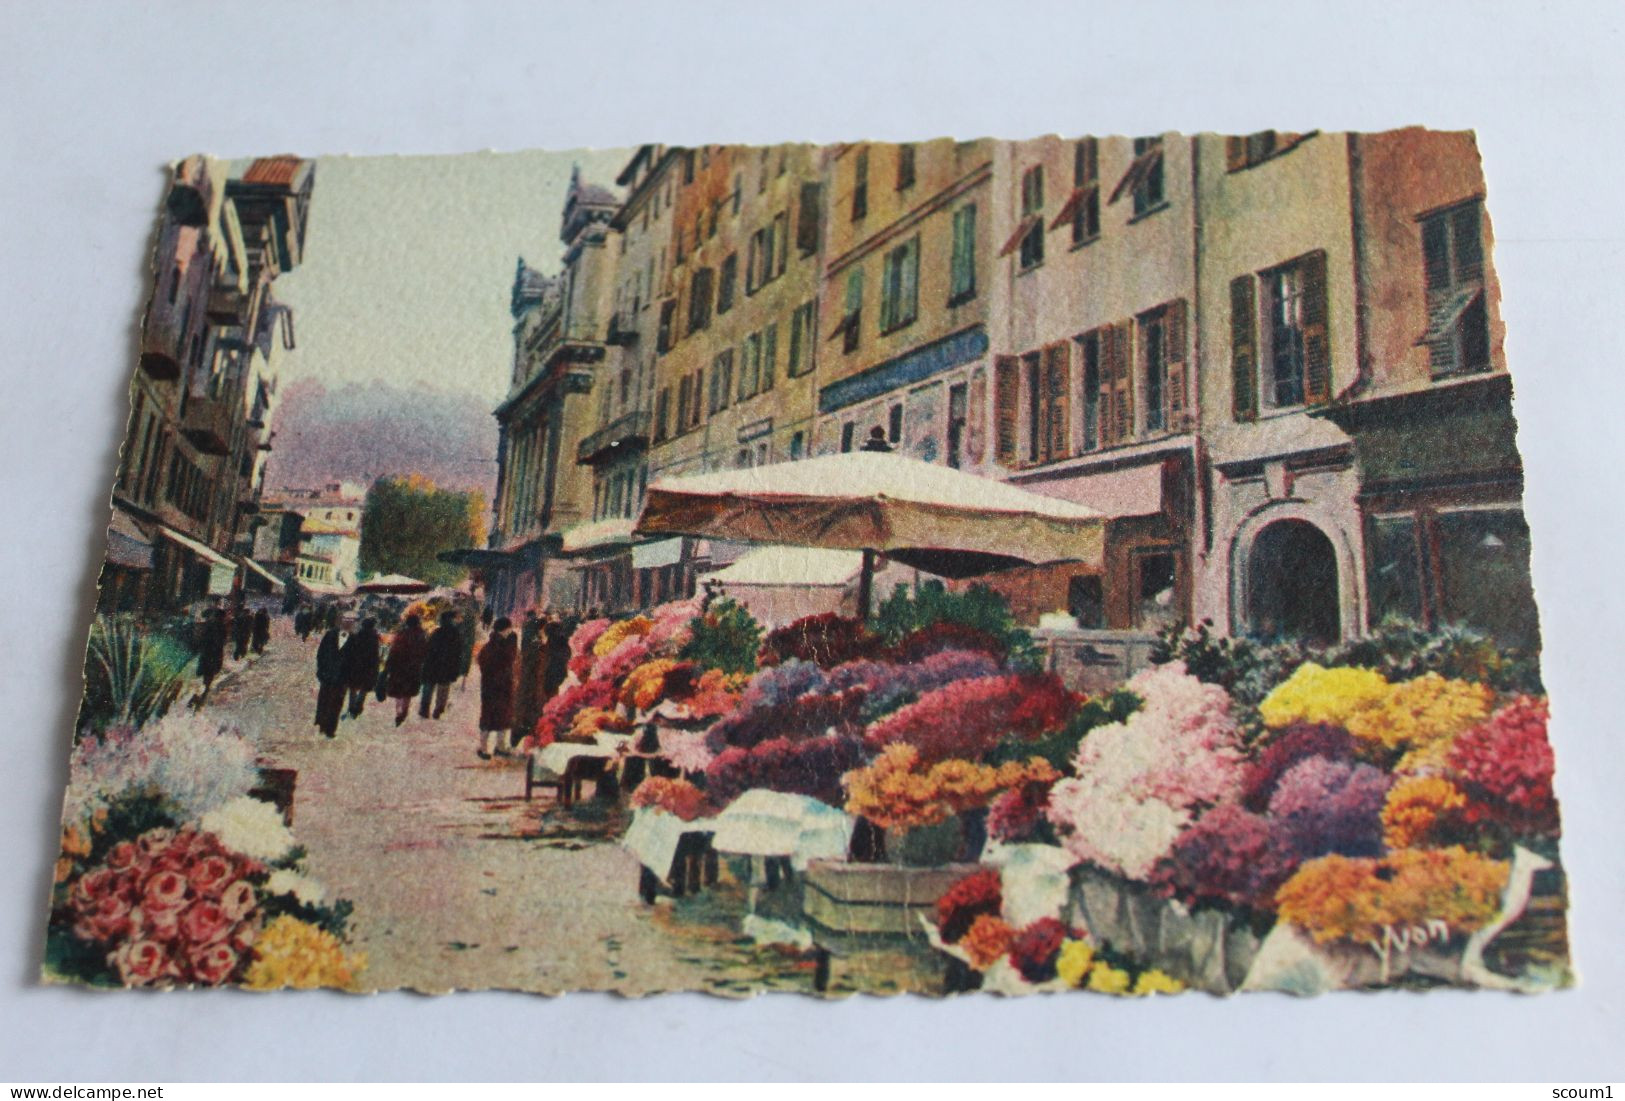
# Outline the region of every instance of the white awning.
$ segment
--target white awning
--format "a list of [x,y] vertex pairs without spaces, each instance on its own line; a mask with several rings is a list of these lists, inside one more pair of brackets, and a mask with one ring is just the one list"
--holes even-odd
[[604,547],[627,544],[631,542],[635,520],[616,517],[576,525],[562,532],[562,551],[567,554]]
[[667,567],[681,562],[684,543],[683,537],[674,537],[632,546],[632,564],[634,569],[650,569]]
[[252,559],[245,556],[241,561],[245,567],[265,580],[271,587],[273,591],[279,591],[285,588],[285,581]]
[[708,575],[708,579],[731,585],[750,586],[783,586],[838,587],[846,585],[857,577],[862,568],[862,552],[791,546],[769,546],[754,550],[722,569]]
[[150,537],[137,521],[121,508],[115,505],[108,530],[106,561],[113,565],[134,569],[150,570],[153,565],[153,547]]

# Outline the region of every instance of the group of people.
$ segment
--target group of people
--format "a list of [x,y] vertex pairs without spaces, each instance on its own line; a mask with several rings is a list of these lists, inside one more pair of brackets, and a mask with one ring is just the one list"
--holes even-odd
[[206,608],[196,627],[197,672],[202,682],[202,690],[190,701],[193,708],[200,708],[206,700],[214,682],[224,668],[229,643],[233,660],[242,661],[251,653],[262,654],[269,644],[271,621],[269,610],[263,607],[253,611],[243,603],[238,603],[228,609],[219,605]]

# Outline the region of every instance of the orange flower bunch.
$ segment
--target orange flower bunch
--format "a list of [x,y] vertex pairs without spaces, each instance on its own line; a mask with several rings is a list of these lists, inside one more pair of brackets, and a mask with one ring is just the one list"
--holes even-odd
[[973,965],[979,969],[985,969],[1007,954],[1015,935],[1015,930],[1001,918],[990,914],[982,914],[974,920],[959,945],[971,958]]
[[1429,836],[1448,816],[1466,806],[1466,795],[1447,778],[1431,776],[1402,776],[1389,791],[1382,812],[1385,844],[1392,849],[1404,849],[1425,843]]
[[1386,931],[1443,923],[1452,932],[1469,932],[1487,923],[1497,913],[1510,866],[1456,846],[1443,849],[1400,849],[1379,860],[1329,855],[1305,863],[1275,894],[1280,918],[1305,928],[1319,943],[1340,940],[1366,944],[1382,942]]
[[657,658],[645,662],[633,669],[622,684],[619,697],[622,704],[641,710],[646,710],[655,706],[664,696],[667,675],[684,663],[668,658]]
[[991,766],[952,757],[921,770],[919,751],[907,743],[895,743],[887,747],[870,766],[847,773],[842,779],[848,793],[847,812],[868,818],[883,828],[935,825],[957,812],[989,805],[1001,793],[1031,783],[1054,783],[1060,775],[1043,757]]
[[614,710],[594,707],[585,707],[575,715],[567,734],[558,740],[564,741],[588,743],[593,741],[596,735],[601,732],[625,733],[630,731],[631,725],[629,721]]
[[631,803],[635,808],[652,807],[666,811],[686,822],[705,816],[709,812],[704,793],[694,784],[685,780],[660,777],[651,777],[642,782],[632,796]]

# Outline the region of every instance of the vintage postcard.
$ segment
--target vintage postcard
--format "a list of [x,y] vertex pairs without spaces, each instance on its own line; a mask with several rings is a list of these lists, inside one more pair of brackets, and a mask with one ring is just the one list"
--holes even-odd
[[1572,983],[1539,629],[1485,182],[1473,134],[1412,129],[1370,134],[1311,132],[637,149],[423,158],[188,157],[174,164],[162,201],[73,748],[44,968],[47,981],[99,986],[665,992],[1214,994],[1445,987],[1538,992]]

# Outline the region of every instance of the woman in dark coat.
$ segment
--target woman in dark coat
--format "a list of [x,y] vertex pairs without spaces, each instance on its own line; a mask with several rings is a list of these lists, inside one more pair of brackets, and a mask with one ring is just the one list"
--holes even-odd
[[244,606],[239,605],[234,609],[232,623],[233,647],[233,659],[240,661],[246,657],[252,637],[253,629],[253,614]]
[[227,632],[222,613],[218,608],[210,608],[205,613],[198,632],[198,648],[197,671],[204,684],[203,690],[193,701],[194,707],[200,707],[206,698],[214,680],[223,668],[227,636]]
[[489,760],[492,752],[505,755],[509,749],[509,732],[514,726],[515,678],[518,644],[509,620],[505,617],[495,621],[491,634],[478,654],[481,705],[479,723],[482,735],[478,757]]
[[519,661],[515,693],[515,733],[522,738],[530,735],[540,717],[541,709],[546,700],[541,696],[545,663],[545,638],[541,621],[533,611],[527,614],[519,636]]
[[385,663],[386,693],[396,701],[395,725],[401,725],[408,715],[412,700],[417,694],[421,686],[427,646],[427,639],[417,614],[409,614],[393,637]]
[[567,677],[570,654],[569,640],[572,630],[565,622],[550,617],[545,626],[545,673],[543,683],[543,703],[549,700],[557,693]]
[[257,654],[264,653],[270,637],[271,617],[268,608],[261,607],[254,615],[253,620],[251,643],[253,652]]
[[318,686],[315,725],[329,738],[335,738],[346,688],[341,652],[345,641],[336,626],[327,630],[320,642],[316,657],[316,671]]
[[348,715],[357,719],[363,712],[367,695],[374,690],[378,679],[381,642],[374,618],[365,619],[343,648],[340,655],[345,684],[349,692]]
[[461,667],[462,637],[455,612],[448,611],[441,613],[439,625],[428,637],[422,676],[422,691],[419,703],[419,717],[439,719],[448,704],[450,686],[459,676]]

